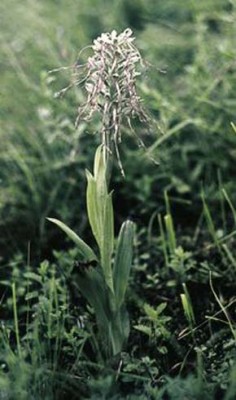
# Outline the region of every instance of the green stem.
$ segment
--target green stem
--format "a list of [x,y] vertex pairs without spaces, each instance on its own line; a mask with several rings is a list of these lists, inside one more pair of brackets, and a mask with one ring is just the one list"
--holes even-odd
[[112,127],[112,115],[109,119],[109,125],[106,129],[105,138],[105,155],[106,175],[106,181],[108,190],[109,190],[109,186],[112,174],[113,165],[114,157],[114,143],[111,139],[112,135],[113,135],[111,125]]
[[16,293],[15,281],[12,285],[12,289],[13,307],[14,321],[15,331],[17,347],[19,357],[21,358],[22,356],[20,341],[19,328],[18,317],[17,310]]

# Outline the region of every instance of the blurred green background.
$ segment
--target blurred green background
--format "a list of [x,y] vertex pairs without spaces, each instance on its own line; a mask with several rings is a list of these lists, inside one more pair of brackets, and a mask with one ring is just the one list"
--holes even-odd
[[26,259],[29,241],[33,260],[50,256],[51,249],[64,247],[64,237],[45,222],[45,216],[56,217],[86,236],[87,224],[85,209],[85,167],[91,167],[94,150],[99,140],[95,124],[81,124],[78,129],[74,128],[78,105],[84,97],[83,89],[74,89],[61,99],[54,99],[54,93],[69,83],[69,72],[65,71],[49,75],[48,71],[58,67],[71,65],[76,59],[80,49],[88,45],[101,33],[115,29],[119,32],[128,27],[134,31],[137,45],[145,59],[152,64],[139,82],[139,91],[147,108],[156,121],[148,128],[137,126],[137,133],[151,150],[151,155],[160,162],[159,168],[153,163],[143,149],[139,149],[136,142],[129,133],[123,139],[121,155],[126,175],[124,182],[117,167],[112,183],[115,190],[116,219],[118,223],[128,216],[132,216],[140,226],[147,224],[154,212],[163,210],[164,204],[164,191],[168,191],[173,210],[176,225],[189,233],[201,214],[202,207],[200,194],[203,187],[217,225],[219,210],[220,188],[224,187],[234,203],[236,196],[235,179],[236,145],[236,135],[230,123],[235,121],[236,60],[235,56],[236,18],[236,2],[232,0],[207,0],[203,1],[185,0],[40,0],[2,0],[0,4],[0,111],[1,115],[0,136],[0,255],[4,263],[16,254],[22,253]]

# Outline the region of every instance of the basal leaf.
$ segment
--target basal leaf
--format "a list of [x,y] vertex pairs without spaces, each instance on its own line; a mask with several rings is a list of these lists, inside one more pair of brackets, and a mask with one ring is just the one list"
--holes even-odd
[[96,260],[97,258],[91,247],[86,244],[75,232],[62,222],[54,218],[46,218],[50,221],[60,227],[67,235],[77,246],[80,252],[86,261]]
[[95,312],[98,325],[104,329],[108,329],[109,322],[111,318],[109,307],[108,297],[107,296],[107,292],[103,276],[100,272],[93,268],[83,271],[78,274],[76,283],[77,283],[79,289],[82,294],[93,308]]
[[115,293],[117,304],[119,308],[123,303],[128,283],[129,276],[132,262],[133,247],[134,229],[134,225],[132,221],[127,221],[123,223],[119,235],[117,249],[115,258],[114,267],[113,277]]

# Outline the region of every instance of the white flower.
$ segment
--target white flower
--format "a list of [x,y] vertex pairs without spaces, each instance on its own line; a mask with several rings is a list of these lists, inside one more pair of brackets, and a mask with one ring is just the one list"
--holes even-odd
[[[142,66],[142,59],[139,52],[133,43],[134,39],[132,31],[129,28],[119,34],[114,30],[110,33],[104,33],[94,41],[92,47],[93,55],[89,57],[85,66],[85,79],[78,79],[78,83],[84,82],[85,88],[88,94],[86,103],[81,105],[78,110],[79,112],[76,124],[81,120],[89,120],[95,112],[101,114],[102,130],[102,142],[110,153],[114,145],[120,167],[122,168],[119,156],[118,145],[121,141],[121,124],[126,121],[132,130],[131,119],[136,116],[142,121],[147,121],[147,117],[142,107],[141,102],[136,89],[136,79],[140,74],[138,67]],[[78,75],[81,74],[81,69],[78,69]]]

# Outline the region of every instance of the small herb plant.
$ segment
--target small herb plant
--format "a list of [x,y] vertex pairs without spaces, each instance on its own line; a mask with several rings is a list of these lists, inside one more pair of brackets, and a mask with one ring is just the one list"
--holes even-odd
[[[123,176],[124,174],[119,152],[119,147],[123,122],[127,122],[133,133],[131,120],[138,117],[142,122],[148,119],[136,90],[136,78],[140,73],[137,69],[137,65],[142,65],[141,55],[133,43],[134,40],[131,29],[127,29],[119,35],[114,30],[111,34],[106,33],[94,41],[92,48],[93,54],[84,65],[76,63],[73,75],[74,83],[79,84],[83,83],[88,96],[85,103],[79,106],[76,126],[84,119],[89,120],[96,112],[100,117],[101,145],[97,148],[94,160],[94,169],[93,174],[87,171],[87,210],[90,226],[99,251],[94,250],[73,231],[63,223],[53,218],[47,219],[59,226],[77,245],[80,253],[78,281],[78,288],[95,312],[98,331],[98,339],[102,349],[101,355],[105,360],[117,355],[122,351],[129,335],[129,319],[125,304],[125,298],[132,261],[132,252],[135,227],[133,222],[128,220],[122,224],[116,247],[114,232],[114,215],[112,199],[112,192],[109,192],[109,185],[112,169],[114,153]],[[66,88],[60,92],[65,93]]]

